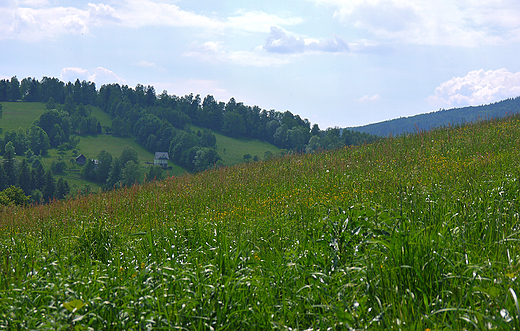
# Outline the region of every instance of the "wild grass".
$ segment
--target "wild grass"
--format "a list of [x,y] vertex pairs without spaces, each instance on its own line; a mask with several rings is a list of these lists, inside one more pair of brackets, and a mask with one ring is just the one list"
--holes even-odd
[[330,329],[335,330],[384,329],[405,330],[520,329],[520,310],[517,297],[520,256],[519,198],[520,117],[503,119],[382,140],[374,144],[309,155],[298,155],[169,178],[164,181],[32,208],[8,207],[1,210],[0,233],[0,329],[111,329],[116,330],[139,329],[253,329]]

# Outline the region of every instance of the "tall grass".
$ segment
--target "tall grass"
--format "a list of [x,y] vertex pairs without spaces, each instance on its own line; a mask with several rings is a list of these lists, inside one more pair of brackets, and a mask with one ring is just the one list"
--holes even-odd
[[519,176],[520,118],[514,117],[381,140],[375,144],[310,155],[299,155],[170,178],[164,181],[32,208],[7,207],[2,210],[0,225],[0,328],[7,329],[312,329],[520,329],[518,301],[519,245]]

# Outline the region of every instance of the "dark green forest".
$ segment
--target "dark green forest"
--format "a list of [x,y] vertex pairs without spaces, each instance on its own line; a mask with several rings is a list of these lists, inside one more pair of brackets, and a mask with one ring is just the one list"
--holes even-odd
[[382,136],[397,135],[405,133],[411,133],[429,130],[433,128],[451,125],[458,125],[482,120],[505,117],[504,116],[516,114],[520,112],[520,97],[507,99],[487,105],[463,107],[464,108],[442,109],[434,112],[407,117],[404,117],[362,126],[346,128],[348,130],[367,133],[373,135]]

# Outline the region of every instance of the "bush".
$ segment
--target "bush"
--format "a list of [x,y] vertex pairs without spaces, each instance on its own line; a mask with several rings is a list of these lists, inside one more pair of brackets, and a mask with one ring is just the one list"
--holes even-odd
[[29,201],[29,197],[26,196],[21,188],[13,186],[10,186],[10,187],[1,192],[0,193],[0,204],[3,205],[23,205]]

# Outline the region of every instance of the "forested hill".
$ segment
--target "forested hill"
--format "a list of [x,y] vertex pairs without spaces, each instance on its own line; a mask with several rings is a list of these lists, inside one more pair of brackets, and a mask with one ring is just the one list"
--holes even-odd
[[[40,81],[31,77],[20,80],[13,76],[10,80],[6,79],[0,80],[0,101],[45,102],[55,118],[64,118],[62,122],[53,122],[48,133],[52,145],[58,131],[60,140],[54,141],[56,146],[69,142],[68,132],[89,132],[89,126],[94,127],[92,131],[99,132],[98,127],[94,128],[96,121],[88,116],[88,106],[97,106],[112,117],[111,126],[102,128],[102,132],[120,136],[134,137],[138,143],[151,152],[162,151],[169,152],[172,161],[190,171],[200,171],[212,166],[220,159],[215,149],[215,141],[212,132],[219,132],[230,137],[237,138],[254,139],[270,143],[282,149],[303,152],[312,152],[316,150],[340,148],[338,147],[374,141],[378,138],[364,133],[345,130],[341,132],[339,128],[320,130],[317,124],[312,125],[309,121],[288,111],[283,112],[261,109],[257,106],[248,106],[231,98],[227,103],[215,100],[210,94],[202,99],[199,95],[192,94],[184,96],[170,95],[165,91],[158,96],[153,86],[144,86],[139,84],[134,88],[125,85],[115,84],[102,85],[98,90],[93,82],[79,81],[65,83],[56,78],[43,77]],[[203,128],[203,132],[191,132],[190,124]],[[87,116],[79,116],[85,112]],[[65,123],[66,128],[60,127]]]
[[424,130],[428,130],[435,127],[461,124],[467,122],[473,122],[482,119],[500,118],[512,114],[520,113],[520,97],[517,97],[497,102],[492,104],[459,108],[455,108],[447,110],[442,109],[434,112],[407,117],[400,118],[372,124],[356,127],[346,128],[346,129],[380,136],[397,135],[403,133],[410,133]]

